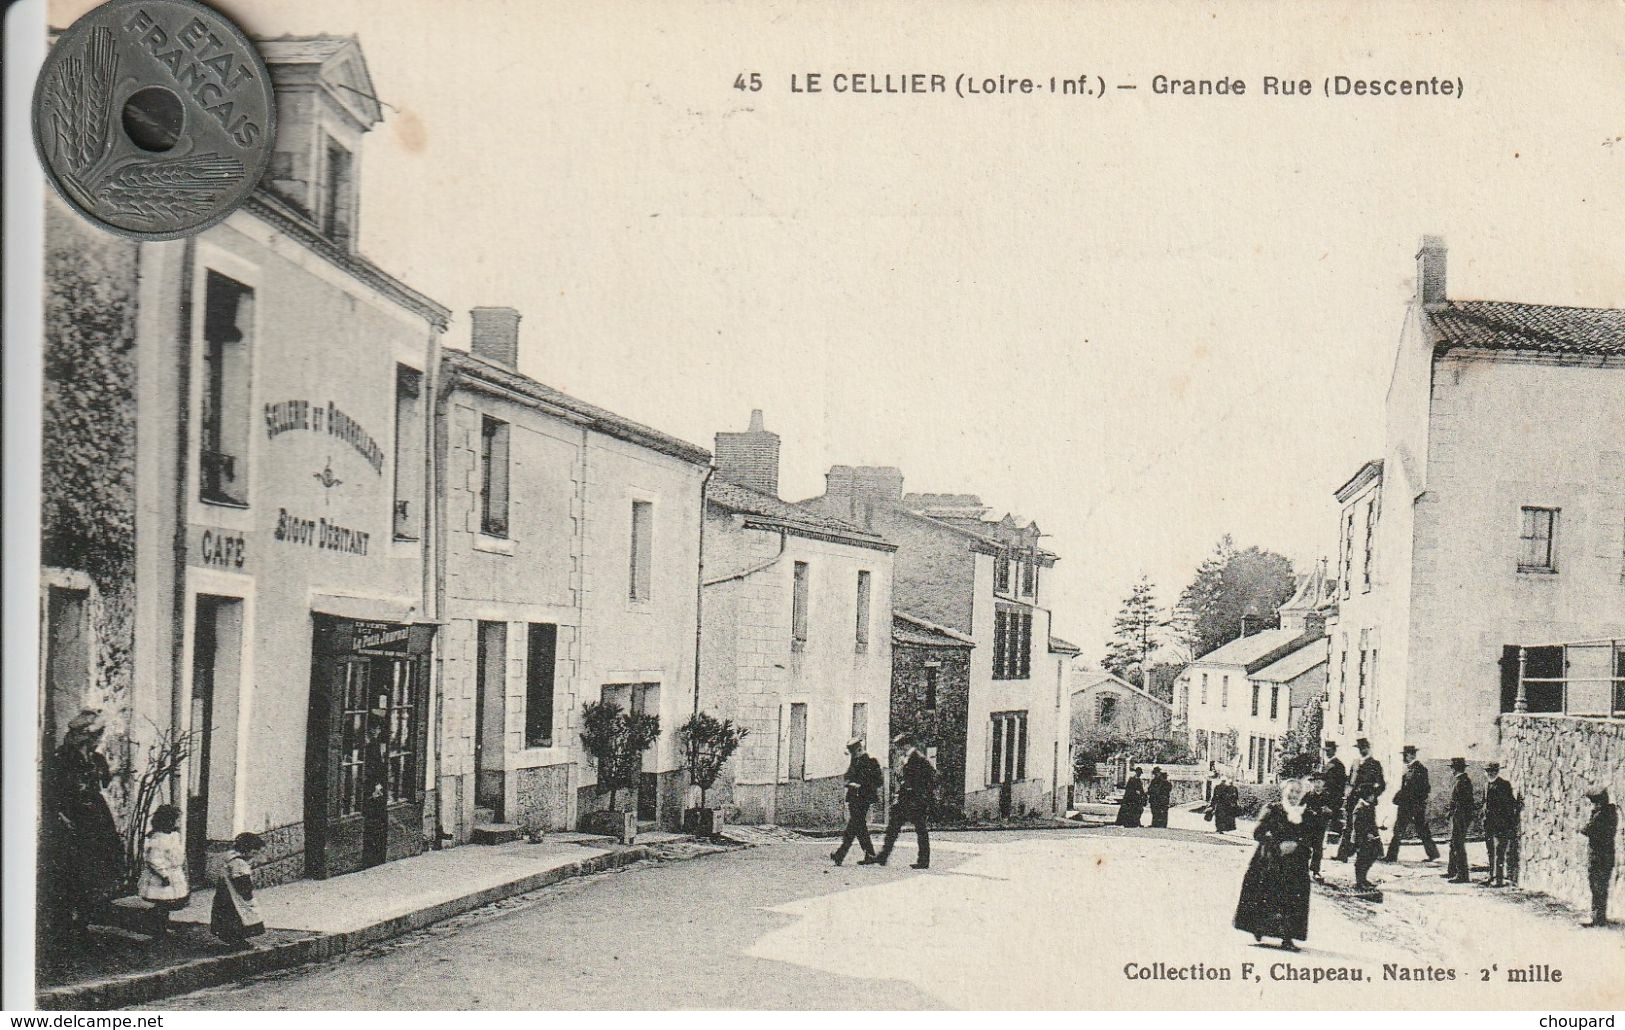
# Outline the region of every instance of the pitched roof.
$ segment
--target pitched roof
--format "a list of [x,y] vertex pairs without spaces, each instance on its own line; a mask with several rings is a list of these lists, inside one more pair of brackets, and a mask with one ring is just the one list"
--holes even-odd
[[974,639],[960,632],[899,611],[894,611],[892,637],[894,642],[924,646],[947,647],[970,649],[975,647]]
[[1290,644],[1302,636],[1299,630],[1291,629],[1267,629],[1232,641],[1196,659],[1192,664],[1218,664],[1248,666],[1272,655],[1274,651]]
[[825,538],[883,550],[895,550],[895,546],[886,542],[880,537],[844,521],[811,509],[788,503],[770,495],[719,479],[713,478],[707,492],[708,503],[728,511],[764,520],[776,526],[817,538]]
[[1173,704],[1158,697],[1139,686],[1102,670],[1085,673],[1081,682],[1076,679],[1069,693],[1074,696],[1103,685],[1110,685],[1130,692],[1171,710]]
[[652,449],[694,464],[710,464],[710,453],[698,446],[668,435],[568,395],[517,372],[464,351],[446,350],[442,356],[442,367],[449,377],[445,389],[455,388],[458,380],[472,387],[487,384],[515,393],[544,407],[554,408],[604,434]]
[[1295,679],[1316,667],[1329,661],[1329,650],[1323,637],[1317,637],[1256,672],[1251,674],[1251,678],[1270,682],[1283,683]]
[[1061,638],[1051,635],[1048,639],[1048,650],[1052,653],[1059,653],[1073,655],[1081,654],[1081,648]]
[[1494,350],[1518,350],[1570,354],[1625,355],[1625,309],[1567,307],[1492,301],[1451,301],[1429,308],[1427,316],[1438,335],[1441,350],[1458,347]]

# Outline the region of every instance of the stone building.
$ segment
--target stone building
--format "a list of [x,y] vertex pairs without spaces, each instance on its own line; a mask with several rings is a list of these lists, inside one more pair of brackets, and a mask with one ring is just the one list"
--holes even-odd
[[447,840],[465,842],[481,823],[540,829],[572,829],[583,815],[608,805],[580,745],[579,707],[602,699],[660,716],[661,737],[645,755],[643,776],[634,798],[615,801],[647,824],[679,825],[686,777],[673,739],[694,704],[700,521],[708,452],[561,393],[518,371],[520,313],[510,308],[475,308],[471,314],[471,353],[447,351],[442,358],[435,426],[435,494],[439,509],[435,586],[444,627],[438,655],[441,831]]
[[[1449,757],[1464,756],[1474,768],[1502,756],[1499,717],[1518,708],[1519,651],[1525,652],[1527,678],[1554,680],[1562,677],[1563,650],[1540,645],[1625,637],[1625,311],[1449,297],[1444,242],[1426,236],[1417,254],[1417,292],[1405,315],[1386,400],[1385,451],[1340,487],[1340,617],[1334,632],[1333,685],[1326,722],[1352,737],[1362,722],[1380,760],[1395,768],[1402,745],[1415,743],[1439,783]],[[1522,704],[1531,712],[1559,712],[1565,703],[1560,683],[1532,683]]]
[[861,738],[884,765],[889,737],[892,664],[893,544],[846,521],[783,502],[778,496],[779,437],[765,429],[761,411],[755,411],[747,432],[716,434],[716,471],[707,491],[704,530],[700,709],[750,730],[709,801],[743,821],[801,825],[835,825],[844,820],[844,774],[849,738]]
[[961,814],[962,804],[958,790],[950,790],[944,798],[942,785],[964,783],[972,650],[976,647],[973,637],[897,610],[892,615],[893,660],[890,699],[892,737],[905,734],[922,748],[937,770],[938,792],[935,811],[939,819]]
[[[1042,604],[1042,575],[1058,558],[1040,545],[1041,533],[1036,524],[1018,522],[1011,514],[994,521],[978,497],[966,494],[903,494],[903,474],[895,468],[834,466],[827,475],[824,495],[802,502],[800,506],[862,527],[897,546],[895,593],[897,610],[971,638],[976,645],[971,653],[963,780],[957,786],[966,814],[975,817],[1058,811],[1066,802],[1072,771],[1064,749],[1068,722],[1065,682],[1074,647],[1052,637],[1050,611]],[[944,803],[949,803],[949,786],[944,783]]]
[[1086,756],[1097,763],[1115,752],[1115,746],[1125,741],[1174,740],[1173,716],[1170,703],[1147,692],[1144,688],[1082,662],[1076,662],[1072,674],[1070,730],[1070,745],[1074,756]]
[[[181,807],[192,876],[204,883],[236,833],[255,830],[267,839],[261,882],[331,875],[422,851],[435,826],[428,664],[435,626],[425,593],[427,437],[431,379],[448,311],[378,268],[357,249],[360,167],[364,137],[382,117],[360,48],[353,38],[285,37],[259,43],[275,84],[280,125],[270,170],[257,193],[225,221],[183,241],[137,243],[90,236],[54,202],[48,227],[48,376],[47,463],[80,462],[80,478],[48,497],[42,669],[42,734],[54,738],[69,711],[85,703],[107,709],[122,788],[142,774],[144,757],[164,736],[189,738],[193,746],[168,799]],[[106,509],[79,527],[63,522],[66,495]],[[62,424],[105,402],[90,434]],[[379,747],[376,762],[364,759],[369,738]]]

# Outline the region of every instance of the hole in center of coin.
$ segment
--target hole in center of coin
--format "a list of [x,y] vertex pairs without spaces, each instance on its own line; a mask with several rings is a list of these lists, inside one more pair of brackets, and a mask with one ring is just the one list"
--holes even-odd
[[149,86],[132,94],[125,103],[122,114],[122,126],[127,136],[136,147],[149,152],[164,152],[174,147],[180,136],[184,113],[181,101],[176,94],[161,86]]

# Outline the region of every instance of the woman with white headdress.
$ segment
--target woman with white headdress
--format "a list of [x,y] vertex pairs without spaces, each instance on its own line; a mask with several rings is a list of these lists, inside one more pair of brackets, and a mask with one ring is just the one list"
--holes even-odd
[[1267,806],[1254,832],[1257,847],[1245,875],[1233,925],[1254,935],[1256,941],[1269,936],[1279,938],[1283,949],[1297,951],[1295,942],[1307,939],[1310,884],[1308,833],[1313,831],[1304,824],[1303,783],[1294,779],[1281,783],[1282,799]]

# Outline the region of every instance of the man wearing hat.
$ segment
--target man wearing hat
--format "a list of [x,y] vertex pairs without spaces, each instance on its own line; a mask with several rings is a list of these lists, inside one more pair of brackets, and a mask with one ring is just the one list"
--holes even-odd
[[1307,777],[1307,791],[1300,800],[1304,808],[1302,815],[1303,835],[1309,850],[1309,867],[1312,877],[1318,881],[1322,881],[1321,866],[1327,824],[1331,818],[1334,807],[1326,792],[1324,771],[1317,770]]
[[869,809],[878,799],[878,792],[883,783],[883,775],[878,761],[865,753],[863,739],[855,737],[848,741],[849,764],[844,776],[846,788],[845,798],[849,815],[840,846],[830,856],[836,866],[840,866],[855,840],[865,855],[859,864],[874,864],[876,859],[867,823]]
[[1429,832],[1426,815],[1427,802],[1431,791],[1427,769],[1417,756],[1418,752],[1414,744],[1402,747],[1402,758],[1407,762],[1400,786],[1393,798],[1397,813],[1385,862],[1398,862],[1399,848],[1408,826],[1420,837],[1428,862],[1437,861],[1440,853]]
[[1517,805],[1510,783],[1500,775],[1501,763],[1492,761],[1485,766],[1489,777],[1484,796],[1483,821],[1488,856],[1489,874],[1483,885],[1494,887],[1507,886],[1507,862],[1509,849],[1516,832]]
[[1608,925],[1608,894],[1615,864],[1615,842],[1618,826],[1618,808],[1611,803],[1607,789],[1600,787],[1589,791],[1586,796],[1593,804],[1592,813],[1581,834],[1587,838],[1589,845],[1588,875],[1592,901],[1592,918],[1581,924],[1586,927],[1600,927]]
[[[1382,765],[1371,753],[1371,745],[1367,738],[1361,737],[1355,742],[1359,757],[1345,802],[1343,826],[1352,826],[1353,810],[1359,799],[1369,794],[1373,799],[1380,796],[1386,787]],[[1339,861],[1347,861],[1354,852],[1355,844],[1352,833],[1346,833],[1341,837],[1337,857]]]
[[1344,763],[1336,756],[1337,744],[1327,739],[1323,744],[1325,758],[1321,768],[1322,788],[1328,813],[1327,829],[1339,833],[1340,841],[1343,830],[1342,815],[1344,811],[1348,785],[1348,774]]
[[1468,883],[1470,867],[1468,861],[1466,847],[1467,832],[1476,806],[1476,797],[1466,769],[1466,760],[1461,757],[1453,757],[1450,761],[1450,766],[1455,776],[1448,808],[1451,834],[1448,866],[1444,876],[1452,883]]
[[935,769],[917,744],[903,734],[892,741],[896,747],[907,750],[899,778],[899,785],[889,819],[882,848],[874,864],[886,865],[904,823],[909,821],[915,827],[918,858],[911,868],[928,869],[930,862],[930,846],[928,821],[934,795]]

